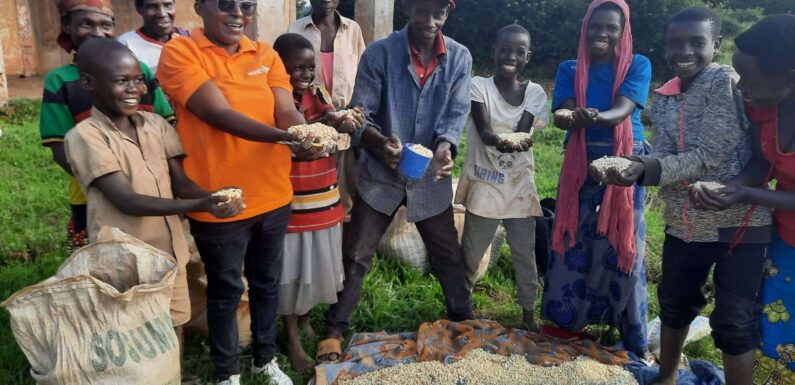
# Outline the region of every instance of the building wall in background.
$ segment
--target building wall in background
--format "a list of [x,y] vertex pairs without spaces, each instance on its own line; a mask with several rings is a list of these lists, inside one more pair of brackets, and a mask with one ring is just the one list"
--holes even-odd
[[[10,76],[19,76],[44,75],[49,71],[72,61],[72,55],[68,54],[59,47],[56,41],[61,29],[59,17],[56,6],[57,0],[0,0],[0,42],[4,48],[2,57],[4,61],[6,74]],[[296,7],[295,0],[258,0],[258,15],[246,31],[250,37],[270,43],[280,34],[284,32],[291,21],[295,19]],[[135,11],[134,0],[116,0],[113,2],[116,19],[115,35],[119,35],[123,33],[140,27],[142,17]],[[194,0],[177,0],[176,25],[191,30],[202,25],[202,20],[193,10]]]

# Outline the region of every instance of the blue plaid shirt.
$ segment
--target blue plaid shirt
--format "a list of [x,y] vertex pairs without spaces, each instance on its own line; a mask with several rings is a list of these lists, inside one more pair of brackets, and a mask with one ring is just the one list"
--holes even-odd
[[[425,84],[421,88],[411,60],[407,29],[406,28],[372,44],[366,49],[359,64],[351,106],[365,106],[367,125],[377,126],[384,136],[397,135],[403,144],[410,143],[420,144],[434,151],[441,141],[450,142],[453,158],[457,153],[459,139],[470,111],[470,84],[472,65],[472,58],[467,48],[445,36],[447,54],[439,58],[439,64]],[[408,180],[397,171],[389,168],[379,154],[364,149],[359,159],[358,192],[365,202],[378,211],[388,215],[392,215],[405,199],[408,212],[408,220],[412,222],[421,221],[442,213],[452,204],[452,179],[448,178],[434,182],[435,171],[429,170],[421,180]],[[363,130],[359,130],[354,140],[358,142]]]

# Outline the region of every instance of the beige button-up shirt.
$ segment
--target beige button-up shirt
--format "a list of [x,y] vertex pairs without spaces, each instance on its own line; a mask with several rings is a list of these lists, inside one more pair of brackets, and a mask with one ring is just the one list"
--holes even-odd
[[65,145],[67,159],[88,200],[88,235],[93,242],[102,226],[112,226],[174,256],[181,267],[190,259],[186,238],[178,216],[130,216],[120,211],[99,189],[92,185],[93,181],[102,176],[120,171],[129,181],[135,193],[168,199],[173,199],[168,163],[168,159],[185,155],[176,130],[159,115],[141,111],[132,117],[138,136],[139,144],[117,129],[114,123],[98,109],[93,108],[91,116],[78,124],[66,134]]
[[[343,17],[337,12],[337,16],[340,21],[340,26],[334,40],[333,90],[331,92],[332,104],[338,109],[346,108],[352,96],[359,61],[365,49],[365,45],[360,26],[353,20]],[[325,84],[321,54],[321,30],[314,24],[311,15],[297,20],[290,24],[287,32],[300,34],[308,39],[313,45],[315,51],[316,69],[316,84]]]

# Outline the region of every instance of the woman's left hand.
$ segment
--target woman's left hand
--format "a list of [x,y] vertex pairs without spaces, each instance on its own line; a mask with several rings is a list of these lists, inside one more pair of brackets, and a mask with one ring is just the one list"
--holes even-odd
[[589,127],[596,124],[599,113],[598,109],[590,108],[585,108],[577,107],[572,114],[572,128],[584,128]]
[[320,139],[311,135],[309,135],[304,138],[300,144],[291,146],[291,149],[298,159],[305,160],[315,160],[328,155],[326,149],[326,145],[318,146]]

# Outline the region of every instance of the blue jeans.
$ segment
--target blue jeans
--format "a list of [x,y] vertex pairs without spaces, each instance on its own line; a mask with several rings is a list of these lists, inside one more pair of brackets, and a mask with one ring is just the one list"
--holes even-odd
[[283,243],[291,211],[289,205],[245,220],[222,223],[213,223],[190,220],[191,230],[205,267],[207,278],[207,318],[210,341],[210,355],[216,370],[216,376],[222,380],[240,372],[237,320],[237,311],[244,288],[241,276],[244,270],[249,287],[253,357],[256,365],[261,366],[270,361],[277,354],[277,298],[283,253]]

